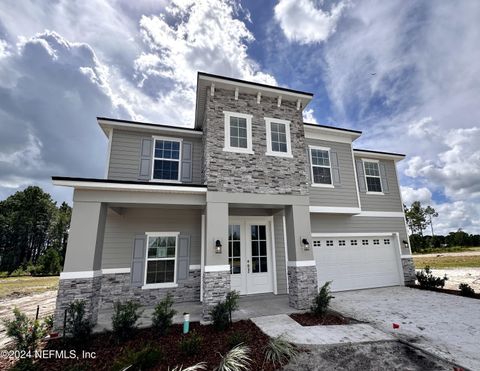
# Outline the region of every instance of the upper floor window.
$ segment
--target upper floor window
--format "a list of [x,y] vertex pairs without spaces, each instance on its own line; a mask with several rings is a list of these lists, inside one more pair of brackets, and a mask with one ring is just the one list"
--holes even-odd
[[224,111],[225,119],[225,136],[224,151],[247,153],[253,154],[252,145],[252,115]]
[[266,125],[267,147],[266,155],[271,155],[283,157],[292,157],[291,151],[290,128],[290,122],[285,120],[265,117],[265,121]]
[[157,137],[154,142],[153,161],[153,171],[152,178],[156,180],[167,180],[180,181],[180,163],[181,143],[180,139],[163,138]]
[[364,167],[365,173],[365,177],[367,192],[371,192],[382,193],[382,188],[381,179],[378,161],[370,160],[363,160]]
[[329,148],[309,146],[311,168],[312,186],[322,186],[333,187],[331,171],[330,152]]

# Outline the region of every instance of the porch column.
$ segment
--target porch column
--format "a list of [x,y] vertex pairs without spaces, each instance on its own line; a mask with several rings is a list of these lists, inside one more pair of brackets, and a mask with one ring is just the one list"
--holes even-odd
[[75,201],[73,205],[70,231],[69,235],[63,272],[60,275],[55,314],[55,327],[60,328],[63,324],[64,310],[73,300],[80,299],[86,301],[86,312],[92,322],[96,323],[98,312],[98,302],[101,283],[101,264],[107,208],[106,204],[99,202],[91,202]]
[[[223,301],[230,290],[230,268],[228,262],[228,203],[222,202],[207,202],[206,209],[205,254],[203,284],[203,319],[206,321],[210,320],[210,311],[218,302]],[[221,253],[216,253],[216,243],[218,240],[221,245]]]
[[[289,297],[289,305],[297,309],[309,309],[313,299],[317,292],[317,275],[316,266],[313,254],[311,234],[309,206],[305,205],[291,205],[285,207],[285,214],[287,238]],[[309,249],[306,250],[302,239],[306,239],[309,243]]]

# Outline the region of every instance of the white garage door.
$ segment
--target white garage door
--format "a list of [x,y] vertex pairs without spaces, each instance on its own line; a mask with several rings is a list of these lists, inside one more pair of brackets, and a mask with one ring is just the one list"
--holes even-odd
[[319,287],[327,281],[332,281],[331,287],[332,291],[337,291],[388,286],[401,285],[401,279],[398,248],[395,243],[393,236],[331,237],[313,238],[313,248],[317,269]]

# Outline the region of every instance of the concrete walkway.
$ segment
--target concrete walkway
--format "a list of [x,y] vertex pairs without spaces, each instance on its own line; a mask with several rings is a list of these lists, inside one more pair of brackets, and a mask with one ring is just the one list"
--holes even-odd
[[325,345],[349,343],[357,343],[392,340],[396,339],[382,331],[378,330],[367,324],[336,325],[320,326],[302,326],[286,314],[280,314],[278,315],[257,317],[251,319],[264,333],[271,337],[282,336],[287,340],[295,344],[304,345]]
[[[480,370],[480,300],[440,293],[403,287],[384,288],[343,292],[336,292],[332,301],[332,309],[361,321],[368,322],[377,329],[387,333],[452,362],[474,370]],[[392,322],[400,324],[400,328],[393,330]]]

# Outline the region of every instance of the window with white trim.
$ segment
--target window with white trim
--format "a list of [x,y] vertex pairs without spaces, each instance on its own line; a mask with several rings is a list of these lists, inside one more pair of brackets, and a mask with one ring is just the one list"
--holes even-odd
[[311,171],[312,185],[332,185],[331,165],[330,158],[330,149],[328,148],[310,146],[309,149],[310,155]]
[[365,179],[366,183],[367,191],[370,192],[382,193],[382,188],[380,172],[379,168],[379,164],[377,161],[367,160],[363,160],[365,175]]
[[153,159],[152,180],[162,180],[179,181],[180,179],[181,144],[182,143],[181,139],[161,138],[154,138]]
[[351,240],[350,242],[351,246],[356,246],[357,244],[357,240]]
[[290,122],[285,120],[278,119],[265,117],[266,128],[267,144],[267,150],[266,154],[269,155],[284,157],[292,157],[291,150],[290,127]]
[[145,285],[156,284],[169,284],[176,282],[176,260],[177,256],[178,232],[172,232],[170,233],[157,233],[147,234],[147,252],[145,272]]
[[225,118],[224,122],[225,126],[225,136],[224,151],[247,153],[253,153],[252,146],[252,115],[232,112],[224,111]]

